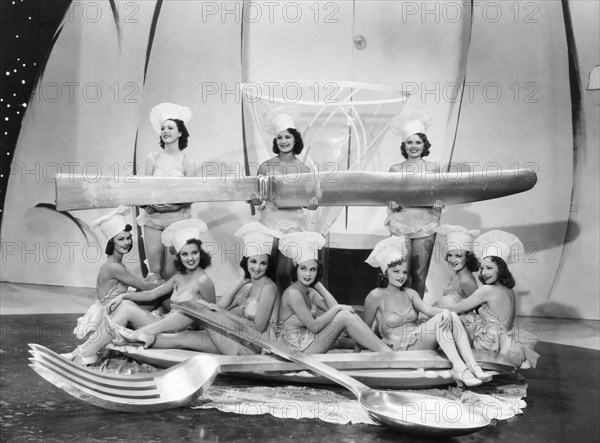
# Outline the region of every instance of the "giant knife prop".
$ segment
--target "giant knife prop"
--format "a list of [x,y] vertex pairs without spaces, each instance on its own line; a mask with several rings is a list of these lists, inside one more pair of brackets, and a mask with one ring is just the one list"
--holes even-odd
[[56,197],[57,209],[61,211],[78,209],[111,208],[121,205],[134,206],[169,203],[248,201],[253,193],[281,208],[307,206],[312,197],[317,197],[320,206],[385,206],[388,201],[395,201],[402,206],[432,206],[437,199],[446,204],[459,204],[496,198],[527,191],[534,186],[537,180],[536,173],[529,169],[509,169],[478,172],[448,172],[428,174],[339,171],[282,175],[198,177],[92,176],[72,174],[56,174]]

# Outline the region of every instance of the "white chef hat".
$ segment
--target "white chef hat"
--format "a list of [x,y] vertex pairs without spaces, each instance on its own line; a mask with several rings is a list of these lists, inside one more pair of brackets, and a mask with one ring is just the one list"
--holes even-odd
[[447,237],[446,251],[457,249],[473,252],[473,239],[480,234],[480,230],[468,230],[462,226],[458,225],[448,225],[444,224],[439,226],[437,229],[437,233]]
[[206,223],[199,219],[192,218],[173,223],[167,228],[163,232],[161,237],[163,245],[167,247],[173,246],[178,253],[189,239],[199,239],[202,234],[208,231]]
[[403,258],[407,253],[407,248],[404,236],[391,236],[378,242],[373,250],[365,262],[374,267],[379,267],[384,274],[388,268],[389,264],[397,261]]
[[324,246],[326,242],[325,238],[320,234],[316,232],[306,231],[283,234],[279,240],[279,249],[285,256],[291,259],[296,265],[312,259],[318,260],[318,251]]
[[169,103],[161,103],[152,109],[149,117],[152,124],[152,126],[156,133],[160,135],[162,123],[169,119],[177,119],[181,120],[186,124],[191,120],[192,112],[190,108],[175,104]]
[[283,234],[279,231],[268,228],[259,222],[253,221],[242,226],[236,231],[234,235],[239,238],[243,238],[244,243],[242,256],[248,257],[265,254],[271,254],[272,249],[275,238],[280,238]]
[[516,263],[523,259],[525,252],[524,246],[516,236],[507,232],[499,230],[491,230],[481,235],[474,240],[474,254],[480,259],[489,256],[497,256],[501,258],[508,264]]
[[90,226],[94,229],[98,229],[110,240],[120,232],[124,231],[127,224],[131,225],[132,224],[130,207],[120,206],[118,208],[103,216],[91,222]]
[[410,136],[416,133],[426,133],[432,122],[431,118],[423,111],[411,111],[409,112],[403,113],[393,118],[391,124],[391,131],[393,134],[401,136],[403,142]]
[[263,128],[267,134],[276,135],[280,132],[289,128],[297,129],[298,114],[296,108],[290,105],[284,105],[273,109],[266,114],[263,119]]

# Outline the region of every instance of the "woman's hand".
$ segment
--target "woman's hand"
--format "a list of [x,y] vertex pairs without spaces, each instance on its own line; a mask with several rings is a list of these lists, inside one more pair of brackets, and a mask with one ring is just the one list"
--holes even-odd
[[262,204],[264,200],[260,197],[258,195],[256,192],[252,192],[251,197],[252,198],[248,201],[251,203],[256,206],[258,206]]
[[157,212],[153,205],[148,205],[144,206],[141,206],[142,210],[143,208],[147,214],[152,214]]
[[435,211],[439,211],[440,212],[445,208],[441,200],[436,200],[434,203],[433,208]]
[[345,310],[350,312],[353,314],[357,313],[356,312],[353,306],[347,305],[340,305],[342,304],[338,305],[340,309],[340,311]]
[[213,311],[219,311],[220,309],[216,304],[212,303],[207,303],[205,306],[208,310]]
[[124,299],[125,295],[125,294],[120,294],[109,302],[107,306],[108,313],[111,314],[120,304]]
[[319,205],[319,202],[318,197],[312,197],[309,202],[307,209],[313,211],[317,209]]
[[390,211],[394,212],[398,212],[400,208],[400,206],[394,201],[388,201],[387,206]]
[[443,309],[441,313],[441,316],[440,327],[445,328],[451,326],[452,322],[452,317],[451,312],[447,309]]
[[168,212],[173,212],[179,210],[182,206],[178,204],[155,204],[157,205],[152,205],[152,206],[156,212],[161,212],[159,213]]

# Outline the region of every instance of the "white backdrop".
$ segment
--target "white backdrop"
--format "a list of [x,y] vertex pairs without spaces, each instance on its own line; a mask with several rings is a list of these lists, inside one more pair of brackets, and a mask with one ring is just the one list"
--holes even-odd
[[[503,229],[516,233],[526,245],[528,253],[516,271],[520,314],[599,319],[598,202],[599,90],[583,90],[583,143],[574,154],[566,36],[561,2],[476,2],[472,13],[463,2],[405,2],[371,1],[247,3],[235,2],[163,1],[144,80],[144,69],[155,1],[119,2],[119,33],[107,1],[82,2],[65,17],[64,27],[24,119],[7,193],[3,226],[1,279],[5,281],[93,287],[105,242],[86,226],[105,210],[71,211],[82,229],[69,217],[35,205],[55,202],[53,176],[56,171],[111,175],[119,179],[131,173],[134,155],[141,170],[145,156],[159,147],[147,117],[153,105],[166,101],[187,105],[193,109],[189,152],[208,175],[243,172],[242,102],[238,91],[240,82],[357,81],[403,88],[413,93],[404,109],[423,109],[433,117],[431,162],[475,162],[476,169],[535,167],[539,180],[535,188],[527,193],[484,202],[448,207],[442,221],[484,230]],[[220,293],[238,272],[239,253],[232,233],[251,216],[246,203],[193,205],[210,227],[206,240],[215,260],[210,272]],[[598,64],[598,1],[570,1],[580,77],[585,89],[589,72]],[[375,211],[353,208],[333,226],[331,237],[338,245],[368,248],[375,237],[385,236],[383,207]],[[401,160],[397,139],[388,133],[367,169],[381,171]],[[448,271],[438,255],[431,266],[428,297],[436,298]],[[248,150],[258,161],[268,156],[249,129]],[[465,75],[467,83],[461,103],[453,94]],[[354,36],[363,35],[368,43],[364,49],[355,48]],[[127,265],[139,273],[135,254],[131,254]]]

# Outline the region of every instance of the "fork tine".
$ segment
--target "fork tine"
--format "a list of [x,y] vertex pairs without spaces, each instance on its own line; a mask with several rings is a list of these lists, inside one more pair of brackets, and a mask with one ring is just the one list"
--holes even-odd
[[62,377],[69,380],[76,380],[79,385],[86,386],[91,389],[119,395],[129,391],[131,395],[142,396],[146,393],[155,393],[157,389],[157,383],[152,379],[147,379],[140,380],[132,376],[130,382],[115,378],[112,380],[108,377],[104,377],[96,375],[90,370],[85,371],[75,367],[71,362],[61,362],[40,354],[34,354],[30,361],[39,363],[51,371],[56,373]]
[[154,387],[156,383],[155,377],[151,374],[140,374],[124,375],[107,373],[87,368],[67,360],[49,349],[37,345],[28,352],[39,360],[46,361],[75,376],[84,378],[101,384],[105,384],[117,388],[127,388],[131,386],[143,386]]
[[43,368],[47,371],[56,375],[66,382],[78,388],[87,392],[93,392],[102,396],[112,398],[116,401],[130,400],[159,399],[161,394],[156,388],[144,387],[141,389],[135,386],[132,389],[126,386],[121,388],[115,387],[87,379],[83,377],[75,375],[52,363],[46,360],[39,360],[34,357],[31,362],[37,366]]
[[43,366],[42,363],[36,361],[29,366],[44,379],[74,397],[87,403],[92,404],[107,409],[123,412],[147,412],[163,410],[167,408],[164,403],[156,403],[157,399],[130,399],[108,395],[93,391],[78,385]]

